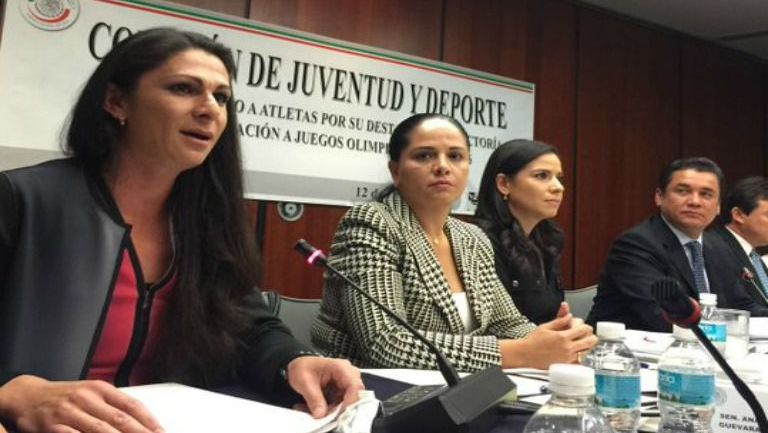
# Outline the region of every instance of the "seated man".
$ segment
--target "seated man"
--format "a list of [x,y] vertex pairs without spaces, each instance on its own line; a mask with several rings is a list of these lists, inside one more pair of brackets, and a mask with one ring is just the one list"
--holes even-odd
[[720,205],[720,193],[723,189],[724,177],[720,168],[711,160],[704,158],[689,158],[675,161],[662,172],[655,194],[655,202],[661,212],[618,237],[610,249],[607,261],[601,273],[594,305],[586,321],[593,325],[599,321],[616,321],[625,323],[628,328],[664,332],[671,332],[671,326],[663,319],[661,310],[650,290],[654,282],[666,276],[677,279],[689,296],[697,299],[700,292],[710,292],[718,295],[718,304],[722,307],[743,309],[762,314],[764,310],[753,301],[745,291],[745,283],[740,274],[731,272],[733,260],[726,246],[720,238],[704,231],[717,215]]
[[[758,176],[742,179],[730,189],[724,202],[724,212],[720,215],[723,225],[717,225],[710,230],[719,237],[730,247],[729,253],[734,257],[735,268],[728,272],[734,274],[741,273],[744,279],[748,282],[747,292],[758,305],[768,308],[768,270],[762,260],[757,248],[768,244],[768,179]],[[743,272],[744,267],[750,272]]]

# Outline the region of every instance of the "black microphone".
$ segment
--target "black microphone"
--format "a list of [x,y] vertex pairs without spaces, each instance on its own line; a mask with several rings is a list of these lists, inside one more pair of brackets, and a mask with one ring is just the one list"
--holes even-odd
[[683,291],[678,281],[669,277],[665,277],[652,284],[651,291],[656,298],[668,322],[683,327],[690,328],[694,334],[710,355],[717,363],[731,381],[739,394],[747,403],[754,414],[760,432],[768,432],[768,420],[762,407],[754,394],[734,371],[717,348],[713,344],[697,324],[701,317],[700,305]]
[[762,298],[768,306],[768,298],[761,288],[762,287],[758,286],[754,278],[754,275],[746,266],[742,268],[742,279],[751,283],[751,285],[755,290]]
[[327,263],[327,258],[321,251],[313,246],[303,239],[300,239],[295,245],[295,249],[307,258],[307,263],[313,265],[319,266],[329,270],[335,275],[342,279],[348,284],[385,312],[391,317],[428,347],[431,352],[435,354],[439,370],[449,386],[453,386],[459,383],[461,379],[454,367],[447,359],[443,353],[429,340],[418,331],[408,322],[375,299],[366,292],[360,289],[359,286],[350,280],[344,275],[337,271]]
[[423,433],[429,431],[454,432],[481,432],[488,431],[499,422],[499,413],[496,409],[498,405],[507,395],[516,390],[516,386],[503,372],[499,366],[493,366],[461,379],[453,366],[439,349],[435,345],[403,318],[374,298],[346,276],[327,263],[327,259],[323,252],[302,239],[295,243],[294,249],[304,256],[309,264],[321,267],[344,281],[347,285],[373,303],[420,341],[434,354],[440,371],[448,386],[422,392],[415,386],[389,399],[397,402],[397,407],[374,421],[373,433]]
[[651,287],[652,293],[662,310],[662,314],[667,322],[685,328],[689,328],[698,323],[701,317],[701,311],[699,303],[685,293],[680,286],[678,281],[668,276],[654,282]]

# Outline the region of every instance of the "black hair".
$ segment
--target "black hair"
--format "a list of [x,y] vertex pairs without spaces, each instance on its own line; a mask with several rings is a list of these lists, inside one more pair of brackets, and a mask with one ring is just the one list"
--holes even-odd
[[[155,351],[157,360],[154,380],[172,380],[195,385],[207,386],[229,379],[235,370],[241,337],[248,325],[247,313],[240,308],[243,298],[252,293],[257,281],[257,256],[254,243],[249,238],[243,206],[242,174],[239,139],[233,97],[227,101],[227,125],[212,151],[201,165],[182,172],[176,179],[167,204],[172,224],[172,235],[175,248],[175,265],[176,282]],[[115,45],[98,66],[85,85],[71,114],[65,147],[68,154],[90,169],[101,173],[115,156],[121,129],[117,121],[103,107],[108,86],[113,85],[126,94],[130,94],[144,74],[158,67],[175,55],[190,49],[198,49],[220,58],[231,78],[236,68],[231,52],[227,47],[201,34],[169,28],[154,28],[136,33]]]
[[413,131],[425,121],[435,119],[441,119],[450,123],[459,130],[468,146],[469,140],[468,134],[465,129],[458,121],[451,117],[437,113],[417,113],[405,119],[398,124],[393,131],[388,144],[388,153],[391,161],[399,161],[401,155],[404,149],[406,149],[410,143],[410,136]]
[[720,216],[724,224],[729,224],[732,220],[732,216],[731,212],[733,208],[739,208],[744,214],[749,215],[759,204],[759,200],[768,200],[768,179],[761,176],[754,176],[740,180],[730,188],[726,195],[724,202],[724,210]]
[[541,266],[537,250],[540,251],[545,262],[557,264],[563,248],[564,238],[562,231],[554,220],[547,219],[539,222],[527,237],[516,217],[509,211],[508,204],[496,187],[496,178],[499,173],[513,177],[528,164],[543,155],[558,153],[556,148],[546,143],[524,139],[516,139],[504,143],[494,150],[488,160],[482,176],[478,196],[478,202],[474,216],[474,222],[482,228],[492,241],[498,255],[505,259],[511,266],[527,274],[536,273]]
[[705,157],[689,157],[675,160],[668,166],[661,171],[658,182],[658,187],[662,194],[666,192],[666,189],[670,182],[674,172],[685,170],[692,170],[704,173],[711,173],[715,175],[718,181],[719,189],[718,201],[721,201],[726,189],[724,174],[719,166],[713,161]]
[[[437,113],[417,113],[401,121],[394,129],[390,137],[388,145],[388,153],[390,161],[399,161],[402,153],[410,144],[410,137],[413,131],[425,121],[433,119],[441,119],[448,122],[457,128],[462,135],[469,150],[469,137],[464,127],[456,120],[452,117]],[[376,195],[375,199],[380,201],[396,189],[391,184],[384,188]]]

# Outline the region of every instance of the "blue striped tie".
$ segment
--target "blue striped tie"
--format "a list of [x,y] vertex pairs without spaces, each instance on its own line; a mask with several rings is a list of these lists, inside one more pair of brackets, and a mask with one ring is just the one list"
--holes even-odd
[[765,271],[760,255],[754,250],[749,254],[753,267],[755,268],[756,274],[759,280],[761,285],[764,292],[768,295],[768,276]]
[[689,249],[691,254],[691,265],[696,287],[699,293],[708,293],[709,291],[705,275],[704,258],[701,243],[695,240],[687,242],[686,245]]

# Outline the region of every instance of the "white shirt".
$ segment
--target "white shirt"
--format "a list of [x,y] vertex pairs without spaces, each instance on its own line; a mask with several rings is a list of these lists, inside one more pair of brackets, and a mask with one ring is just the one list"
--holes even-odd
[[467,333],[469,333],[476,329],[478,325],[470,308],[467,298],[466,292],[458,292],[456,293],[452,293],[452,299],[458,311],[460,317]]
[[748,241],[747,241],[741,236],[736,232],[729,227],[727,225],[726,228],[735,238],[744,251],[748,257],[754,249]]

